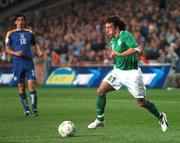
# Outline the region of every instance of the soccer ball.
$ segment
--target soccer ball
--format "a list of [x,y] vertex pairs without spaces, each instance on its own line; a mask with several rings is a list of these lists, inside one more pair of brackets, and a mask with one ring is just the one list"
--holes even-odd
[[61,123],[60,124],[58,128],[59,135],[62,137],[70,137],[74,136],[75,132],[75,125],[70,121],[64,121]]

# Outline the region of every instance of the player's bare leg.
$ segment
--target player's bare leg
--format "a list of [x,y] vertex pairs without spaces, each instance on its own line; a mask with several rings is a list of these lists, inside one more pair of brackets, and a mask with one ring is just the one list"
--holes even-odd
[[104,82],[103,81],[97,90],[98,96],[96,105],[97,115],[97,119],[93,122],[88,125],[89,130],[90,129],[94,129],[100,126],[104,126],[105,122],[104,118],[104,114],[106,103],[106,93],[110,91],[114,90],[108,83]]
[[141,99],[137,99],[137,101],[140,106],[145,108],[151,113],[159,120],[159,125],[160,123],[163,132],[166,132],[168,128],[168,123],[167,118],[165,113],[161,112],[160,113],[154,103],[144,98],[139,98]]

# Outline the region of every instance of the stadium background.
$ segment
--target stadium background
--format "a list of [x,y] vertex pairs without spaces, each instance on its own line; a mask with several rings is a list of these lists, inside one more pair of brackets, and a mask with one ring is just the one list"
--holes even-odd
[[[43,50],[44,54],[44,58],[39,58],[34,54],[34,60],[36,67],[37,80],[39,85],[43,85],[51,72],[65,72],[73,77],[73,70],[77,68],[80,73],[91,71],[93,74],[102,76],[107,69],[111,67],[113,62],[109,57],[109,49],[105,42],[102,21],[104,17],[113,14],[117,14],[123,18],[127,25],[127,29],[133,33],[139,44],[144,50],[143,54],[139,56],[141,65],[147,67],[154,66],[164,70],[164,66],[171,66],[171,70],[168,74],[168,81],[164,88],[152,89],[147,90],[148,99],[153,100],[159,108],[167,114],[170,125],[169,131],[165,134],[161,133],[160,127],[155,119],[145,111],[140,109],[137,104],[125,89],[110,93],[107,98],[106,123],[106,127],[91,131],[87,130],[87,126],[95,117],[96,89],[87,87],[61,87],[38,86],[39,105],[39,116],[36,118],[27,118],[23,116],[23,111],[19,100],[17,88],[4,85],[0,87],[0,142],[5,143],[11,143],[15,142],[26,143],[51,143],[49,142],[57,143],[61,142],[66,143],[139,143],[158,143],[171,142],[176,143],[180,142],[179,126],[180,116],[179,96],[180,78],[180,13],[179,9],[180,5],[180,0],[81,0],[0,0],[0,81],[8,81],[10,76],[11,62],[11,57],[5,53],[4,40],[6,32],[14,27],[12,22],[13,16],[19,13],[24,13],[28,18],[28,28],[32,29],[35,34],[38,43]],[[76,136],[72,138],[63,139],[59,137],[57,130],[59,123],[65,120],[70,120],[75,123],[77,131]],[[62,76],[61,81],[66,77]]]
[[1,74],[3,67],[11,67],[11,57],[4,52],[4,43],[5,33],[14,26],[12,20],[13,16],[18,13],[24,13],[28,18],[28,28],[32,29],[36,36],[37,41],[44,53],[44,57],[40,58],[34,55],[34,60],[36,67],[37,79],[39,84],[43,84],[49,75],[52,67],[76,66],[111,66],[113,62],[111,58],[109,58],[109,48],[105,41],[105,37],[103,33],[103,27],[102,22],[104,17],[113,14],[119,15],[127,24],[127,30],[133,33],[141,48],[144,49],[144,53],[139,56],[140,61],[139,64],[152,65],[170,64],[172,66],[166,87],[169,86],[176,87],[180,87],[180,79],[179,75],[180,69],[180,35],[179,31],[180,15],[178,8],[180,4],[179,0],[144,0],[146,1],[139,0],[135,1],[111,0],[113,1],[105,0],[50,0],[52,1],[44,0],[33,0],[29,1],[17,0],[1,0],[0,3],[0,59]]

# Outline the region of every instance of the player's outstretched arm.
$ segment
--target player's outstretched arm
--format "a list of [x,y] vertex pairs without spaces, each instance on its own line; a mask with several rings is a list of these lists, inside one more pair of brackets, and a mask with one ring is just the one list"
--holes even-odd
[[129,49],[121,53],[115,52],[116,51],[111,51],[111,57],[120,56],[121,56],[121,57],[135,54],[139,53],[139,50],[133,48],[129,48]]

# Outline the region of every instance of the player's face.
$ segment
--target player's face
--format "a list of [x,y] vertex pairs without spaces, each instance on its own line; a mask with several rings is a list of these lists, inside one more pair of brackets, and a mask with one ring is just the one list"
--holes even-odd
[[25,22],[26,22],[24,18],[25,17],[18,17],[15,21],[16,27],[19,28],[24,28],[25,26]]
[[111,39],[112,38],[115,36],[116,32],[114,25],[111,23],[106,23],[105,26],[105,32],[107,37]]

